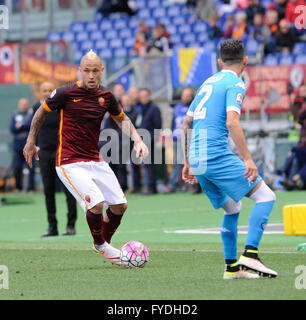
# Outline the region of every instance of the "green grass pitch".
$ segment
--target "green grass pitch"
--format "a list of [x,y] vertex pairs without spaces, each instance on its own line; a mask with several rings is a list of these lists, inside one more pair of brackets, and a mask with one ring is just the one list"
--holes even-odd
[[[170,231],[179,230],[219,227],[222,217],[222,210],[214,211],[204,194],[194,195],[187,193],[174,194],[145,196],[139,195],[128,195],[129,207],[113,240],[113,245],[120,247],[127,241],[138,240],[146,244],[150,253],[150,260],[144,269],[125,269],[112,265],[101,256],[93,253],[91,249],[92,242],[84,213],[78,207],[77,235],[68,237],[61,236],[43,239],[39,236],[47,229],[46,214],[43,195],[39,194],[27,196],[27,200],[32,197],[33,201],[0,207],[0,264],[9,267],[9,289],[0,289],[0,299],[95,299],[160,300],[246,299],[306,299],[306,289],[297,290],[295,286],[296,277],[295,268],[299,265],[306,265],[306,252],[297,252],[296,248],[299,243],[306,242],[306,236],[286,236],[282,234],[264,234],[260,247],[260,256],[268,266],[278,271],[279,277],[275,279],[241,280],[226,281],[222,279],[224,266],[221,239],[219,234],[178,234]],[[286,204],[301,203],[305,197],[305,192],[279,192],[269,223],[282,223],[282,207]],[[64,231],[66,220],[66,207],[64,194],[57,194],[57,213],[60,234]],[[239,224],[244,227],[248,222],[248,215],[254,203],[248,199],[244,199]],[[240,234],[238,238],[239,255],[242,252],[246,235]]]

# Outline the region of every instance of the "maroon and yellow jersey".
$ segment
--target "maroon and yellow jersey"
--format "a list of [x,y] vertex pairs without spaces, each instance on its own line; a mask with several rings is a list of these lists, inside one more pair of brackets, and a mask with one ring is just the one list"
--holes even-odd
[[89,91],[82,87],[81,83],[78,82],[57,88],[43,103],[43,108],[49,112],[57,110],[59,114],[59,127],[57,148],[56,163],[57,166],[82,161],[100,161],[98,145],[101,123],[106,112],[109,112],[112,117],[119,117],[123,115],[123,109],[109,90],[99,86],[95,92]]

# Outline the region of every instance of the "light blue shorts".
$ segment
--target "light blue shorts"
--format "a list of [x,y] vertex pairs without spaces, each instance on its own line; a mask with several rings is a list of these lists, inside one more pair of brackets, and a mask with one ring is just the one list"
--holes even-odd
[[230,198],[237,202],[249,193],[262,179],[260,176],[250,185],[244,174],[246,169],[243,161],[234,154],[226,154],[209,161],[208,159],[207,164],[206,172],[200,175],[195,175],[202,189],[207,196],[214,207],[216,209],[222,208]]

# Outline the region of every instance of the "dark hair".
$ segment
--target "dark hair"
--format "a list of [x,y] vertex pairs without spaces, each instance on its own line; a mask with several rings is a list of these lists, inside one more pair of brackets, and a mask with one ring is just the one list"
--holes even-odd
[[151,95],[151,91],[147,88],[141,88],[140,91],[145,91],[150,95]]
[[220,55],[223,62],[229,65],[241,63],[245,55],[245,51],[244,49],[243,42],[239,39],[230,39],[221,43]]

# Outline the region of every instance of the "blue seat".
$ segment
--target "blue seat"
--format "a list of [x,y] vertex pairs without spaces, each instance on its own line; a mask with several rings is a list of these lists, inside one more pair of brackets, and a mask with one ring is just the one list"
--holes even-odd
[[205,42],[203,45],[204,48],[212,51],[216,51],[217,49],[217,42],[216,42],[212,40]]
[[89,50],[94,48],[94,46],[93,41],[89,40],[85,41],[84,40],[81,44],[81,49],[84,51],[89,51]]
[[92,40],[96,40],[103,39],[103,35],[101,31],[91,31],[93,32],[89,32],[89,39]]
[[187,34],[191,33],[191,26],[187,24],[183,24],[177,28],[177,32],[180,34]]
[[137,8],[139,9],[143,9],[147,7],[147,4],[145,0],[137,0],[136,5],[137,3]]
[[75,39],[79,42],[88,40],[89,36],[88,38],[88,33],[84,31],[82,32],[75,33]]
[[191,33],[187,33],[189,34],[185,34],[183,37],[183,42],[186,43],[193,43],[197,41],[196,38],[195,34]]
[[264,58],[264,65],[269,66],[274,66],[279,64],[279,56],[275,54],[267,54]]
[[207,24],[203,21],[196,21],[192,26],[193,32],[198,33],[203,33],[207,32]]
[[124,57],[128,55],[128,52],[126,48],[118,48],[114,50],[114,56],[117,57]]
[[298,55],[303,54],[305,55],[306,53],[306,43],[300,42],[296,42],[298,43],[295,43],[293,50],[294,51],[291,53],[296,54]]
[[109,44],[107,40],[105,39],[101,39],[96,41],[95,40],[94,47],[94,48],[98,50],[100,49],[104,49],[109,47]]
[[91,21],[87,23],[86,27],[86,31],[95,31],[99,30],[99,23],[95,21]]
[[111,20],[107,19],[103,19],[100,24],[100,30],[104,31],[111,30],[112,30],[113,27],[112,24]]
[[155,27],[157,22],[156,19],[152,18],[147,18],[145,22],[148,27],[153,28]]
[[298,64],[306,64],[306,54],[299,54],[301,55],[297,55],[295,58],[295,63]]
[[73,57],[75,64],[79,65],[80,62],[83,56],[83,52],[78,50],[74,51],[74,53]]
[[174,44],[178,44],[182,42],[181,35],[176,33],[176,34],[171,35],[171,42]]
[[169,28],[167,27],[173,24],[171,24],[171,20],[167,15],[166,17],[162,17],[157,20],[164,25],[165,25],[166,28]]
[[127,27],[127,21],[124,19],[120,19],[114,22],[114,27],[116,30],[120,30],[128,28]]
[[197,40],[197,42],[202,43],[202,44],[208,41],[208,36],[206,32],[202,32],[204,33],[198,33],[196,34]]
[[101,59],[107,59],[112,58],[112,50],[108,48],[100,50],[99,49],[98,54]]
[[133,36],[131,30],[126,28],[127,29],[124,29],[120,31],[119,32],[119,38],[124,39],[129,38]]
[[185,20],[184,17],[180,16],[175,17],[171,18],[171,23],[177,26],[181,26],[185,24]]
[[295,59],[294,60],[295,56],[292,54],[281,54],[279,61],[280,64],[283,65],[288,65],[293,64]]
[[139,21],[137,17],[134,16],[132,17],[128,20],[128,27],[131,28],[138,28]]
[[163,7],[156,7],[158,8],[154,8],[152,11],[152,16],[155,18],[160,18],[165,17],[167,16],[166,11],[167,10]]
[[167,16],[170,17],[175,17],[180,16],[181,12],[181,8],[180,7],[176,5],[171,5],[173,6],[169,6],[167,9]]
[[65,41],[72,42],[74,39],[74,33],[73,33],[69,31],[64,31],[62,34],[61,38],[63,38],[61,39]]
[[[146,6],[149,8],[157,8],[161,6],[161,4],[159,0],[151,0],[147,2]],[[139,8],[138,4],[138,0],[137,3],[137,7]]]
[[118,37],[116,30],[110,30],[104,33],[104,38],[107,39],[117,39]]
[[57,41],[62,40],[61,37],[61,33],[57,31],[52,31],[48,33],[47,38],[48,41],[56,42]]
[[142,20],[143,20],[147,19],[151,17],[151,13],[150,9],[144,8],[145,9],[140,9],[137,14],[139,19]]
[[135,43],[135,39],[132,37],[125,39],[124,42],[124,47],[129,48],[133,48]]
[[83,32],[85,30],[86,24],[87,23],[81,22],[75,22],[71,24],[70,29],[71,31],[75,33],[78,32]]
[[110,40],[109,44],[110,48],[118,48],[122,47],[122,40],[120,39],[114,39]]
[[171,36],[177,33],[177,27],[173,25],[168,25],[166,28],[169,33]]
[[192,43],[187,43],[187,46],[190,48],[199,48],[200,46],[201,45],[197,42],[190,42]]
[[245,46],[245,50],[247,55],[256,55],[259,48],[259,44],[255,39],[251,38],[247,39]]

